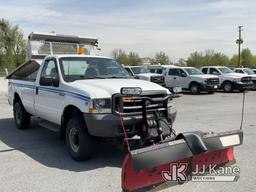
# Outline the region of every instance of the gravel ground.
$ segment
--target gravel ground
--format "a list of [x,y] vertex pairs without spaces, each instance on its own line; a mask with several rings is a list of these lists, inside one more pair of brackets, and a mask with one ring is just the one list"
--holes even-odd
[[[12,113],[12,108],[8,105],[6,97],[2,94],[0,97],[0,191],[9,192],[17,191],[21,192],[70,191],[74,192],[109,191],[121,191],[120,182],[120,169],[123,156],[123,153],[111,144],[103,144],[96,147],[94,158],[86,162],[76,162],[71,159],[67,153],[65,147],[65,142],[59,140],[57,134],[38,126],[34,120],[30,129],[22,131],[15,128]],[[194,130],[213,131],[221,131],[238,129],[240,124],[242,93],[227,94],[221,93],[217,93],[213,95],[197,95],[199,96],[186,95],[173,101],[178,109],[178,115],[175,125],[177,132]],[[256,184],[255,180],[256,176],[256,164],[253,163],[254,157],[256,158],[256,145],[255,141],[256,137],[256,92],[248,92],[246,98],[245,106],[244,133],[244,144],[236,148],[235,153],[236,153],[237,163],[241,170],[240,179],[234,183],[196,183],[191,182],[170,188],[164,191],[181,192],[185,191],[194,192],[205,191],[210,192],[226,191],[224,192],[252,191],[256,191]],[[2,91],[2,83],[0,86]]]

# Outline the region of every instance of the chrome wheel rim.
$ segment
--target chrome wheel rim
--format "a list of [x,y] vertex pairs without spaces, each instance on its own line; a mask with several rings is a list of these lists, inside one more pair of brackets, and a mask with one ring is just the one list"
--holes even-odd
[[69,135],[69,140],[71,149],[75,152],[78,152],[79,150],[79,139],[78,132],[76,128],[72,127],[70,130]]
[[230,92],[231,90],[231,85],[229,84],[225,84],[224,89],[226,92]]
[[192,86],[191,88],[191,92],[194,94],[195,94],[199,91],[198,90],[197,86]]

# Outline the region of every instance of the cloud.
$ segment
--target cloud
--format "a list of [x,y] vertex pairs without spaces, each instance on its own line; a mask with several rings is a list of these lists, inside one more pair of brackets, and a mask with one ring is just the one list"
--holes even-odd
[[236,27],[241,24],[245,26],[244,36],[245,40],[244,46],[248,47],[256,52],[255,42],[256,42],[254,22],[256,18],[254,11],[256,7],[256,2],[249,0],[240,1],[236,0],[227,0],[205,1],[196,0],[192,1],[183,0],[181,1],[172,1],[162,0],[161,2],[152,0],[128,1],[77,1],[47,1],[34,3],[32,0],[26,1],[17,0],[12,3],[2,3],[0,9],[1,17],[8,19],[22,28],[26,35],[32,31],[55,31],[59,33],[78,34],[99,37],[102,50],[102,54],[109,55],[114,48],[120,48],[130,51],[137,51],[142,56],[152,56],[157,51],[164,51],[175,61],[182,57],[185,58],[193,51],[197,50],[202,51],[206,49],[214,49],[217,51],[221,51],[229,55],[236,53],[236,47],[235,40],[237,37],[237,31]]

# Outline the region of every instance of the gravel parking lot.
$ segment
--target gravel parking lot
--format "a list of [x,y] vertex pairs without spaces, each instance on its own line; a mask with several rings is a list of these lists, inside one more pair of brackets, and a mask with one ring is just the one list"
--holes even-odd
[[[17,191],[22,192],[33,191],[37,192],[54,191],[70,191],[74,192],[89,191],[121,191],[120,182],[120,170],[122,159],[124,154],[118,149],[110,144],[103,144],[96,147],[94,158],[86,162],[74,162],[67,153],[65,147],[65,142],[58,139],[58,135],[37,125],[35,120],[33,123],[31,129],[21,131],[16,129],[14,123],[12,113],[12,108],[8,105],[6,97],[2,94],[0,97],[0,191],[9,192]],[[240,123],[241,113],[242,93],[227,94],[221,93],[217,93],[212,95],[186,95],[173,101],[178,109],[178,116],[175,125],[177,132],[194,130],[213,131],[221,131],[239,129]],[[256,92],[250,92],[246,94],[244,128],[244,144],[236,148],[236,152],[237,163],[241,170],[240,179],[234,183],[193,183],[191,182],[165,190],[174,192],[187,191],[205,191],[209,192],[222,191],[228,192],[241,191],[255,191],[256,165],[254,161],[256,157],[256,132]]]

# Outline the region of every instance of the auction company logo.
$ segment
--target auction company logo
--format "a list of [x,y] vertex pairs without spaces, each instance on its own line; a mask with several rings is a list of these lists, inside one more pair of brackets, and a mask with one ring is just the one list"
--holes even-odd
[[179,183],[183,183],[187,181],[188,181],[188,175],[191,175],[191,180],[194,182],[234,182],[238,180],[239,179],[240,169],[238,166],[232,166],[234,167],[229,166],[221,167],[217,167],[216,165],[204,166],[206,165],[200,166],[196,165],[194,170],[190,173],[187,172],[189,172],[188,167],[188,163],[172,163],[174,164],[170,164],[170,169],[167,171],[162,171],[162,176],[166,182],[174,181]]

